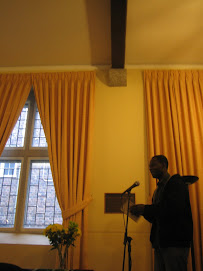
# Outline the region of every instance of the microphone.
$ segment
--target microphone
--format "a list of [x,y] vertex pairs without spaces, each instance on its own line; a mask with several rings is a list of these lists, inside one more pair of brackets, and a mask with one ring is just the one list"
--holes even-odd
[[133,185],[132,185],[121,194],[122,195],[126,193],[126,192],[130,192],[132,188],[133,188],[140,185],[139,181],[135,181]]

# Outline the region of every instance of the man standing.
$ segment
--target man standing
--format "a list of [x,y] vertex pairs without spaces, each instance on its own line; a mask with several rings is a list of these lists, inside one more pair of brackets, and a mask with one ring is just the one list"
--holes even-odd
[[166,157],[162,155],[156,155],[151,160],[149,166],[150,171],[153,177],[154,178],[158,179],[157,187],[154,193],[151,205],[145,205],[141,204],[135,205],[130,208],[131,213],[137,216],[141,215],[152,224],[150,240],[154,249],[154,271],[187,271],[187,261],[193,235],[193,226],[191,208],[190,204],[188,187],[184,182],[181,176],[178,174],[171,176],[168,172],[168,161]]

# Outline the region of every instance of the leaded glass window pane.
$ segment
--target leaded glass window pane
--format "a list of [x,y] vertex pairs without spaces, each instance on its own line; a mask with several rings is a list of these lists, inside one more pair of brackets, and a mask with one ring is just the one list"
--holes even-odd
[[16,210],[17,197],[18,193],[19,181],[21,167],[21,163],[18,161],[1,161],[0,164],[0,226],[10,228],[14,227],[14,225]]
[[36,108],[35,118],[34,123],[33,135],[32,142],[32,147],[47,147],[47,143],[43,128],[40,117],[38,109]]
[[13,130],[5,146],[6,147],[23,147],[24,145],[25,134],[26,124],[28,112],[28,105],[25,105],[21,113]]
[[32,161],[30,167],[30,174],[29,181],[28,194],[26,206],[26,212],[24,224],[24,228],[43,228],[50,224],[55,223],[62,224],[62,219],[61,212],[56,196],[49,162],[39,161]]

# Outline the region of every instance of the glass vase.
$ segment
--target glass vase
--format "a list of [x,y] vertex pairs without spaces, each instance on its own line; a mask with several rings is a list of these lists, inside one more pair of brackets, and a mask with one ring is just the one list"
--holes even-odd
[[67,264],[68,251],[68,247],[64,246],[62,246],[58,248],[59,264],[59,269],[63,270],[67,270],[67,266],[66,262]]

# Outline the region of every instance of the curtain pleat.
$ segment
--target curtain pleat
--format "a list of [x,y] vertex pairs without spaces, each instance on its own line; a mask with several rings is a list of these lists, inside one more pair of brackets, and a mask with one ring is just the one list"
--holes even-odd
[[69,252],[70,260],[69,265],[71,269],[83,269],[88,268],[87,255],[87,216],[88,212],[87,207],[91,199],[89,190],[90,186],[90,174],[89,170],[90,164],[93,126],[94,101],[95,83],[95,72],[69,72],[67,73],[59,73],[33,74],[33,80],[34,90],[39,111],[45,133],[47,139],[49,156],[56,193],[62,212],[64,227],[68,226],[69,220],[77,222],[82,232],[82,237],[76,240],[76,247]]
[[[163,154],[169,159],[169,172],[172,174],[178,173],[182,175],[195,175],[199,177],[199,181],[189,186],[190,197],[193,217],[194,231],[193,241],[194,243],[194,256],[196,271],[202,271],[203,253],[203,181],[202,183],[203,175],[203,126],[202,122],[203,116],[203,71],[144,71],[144,82],[146,107],[147,123],[148,150],[149,160],[153,155]],[[149,198],[151,199],[156,184],[150,175],[150,193]],[[188,270],[192,270],[192,260],[190,256]]]
[[0,74],[0,98],[1,102],[0,111],[0,156],[3,151],[7,141],[24,106],[30,92],[31,88],[31,78],[30,74]]

